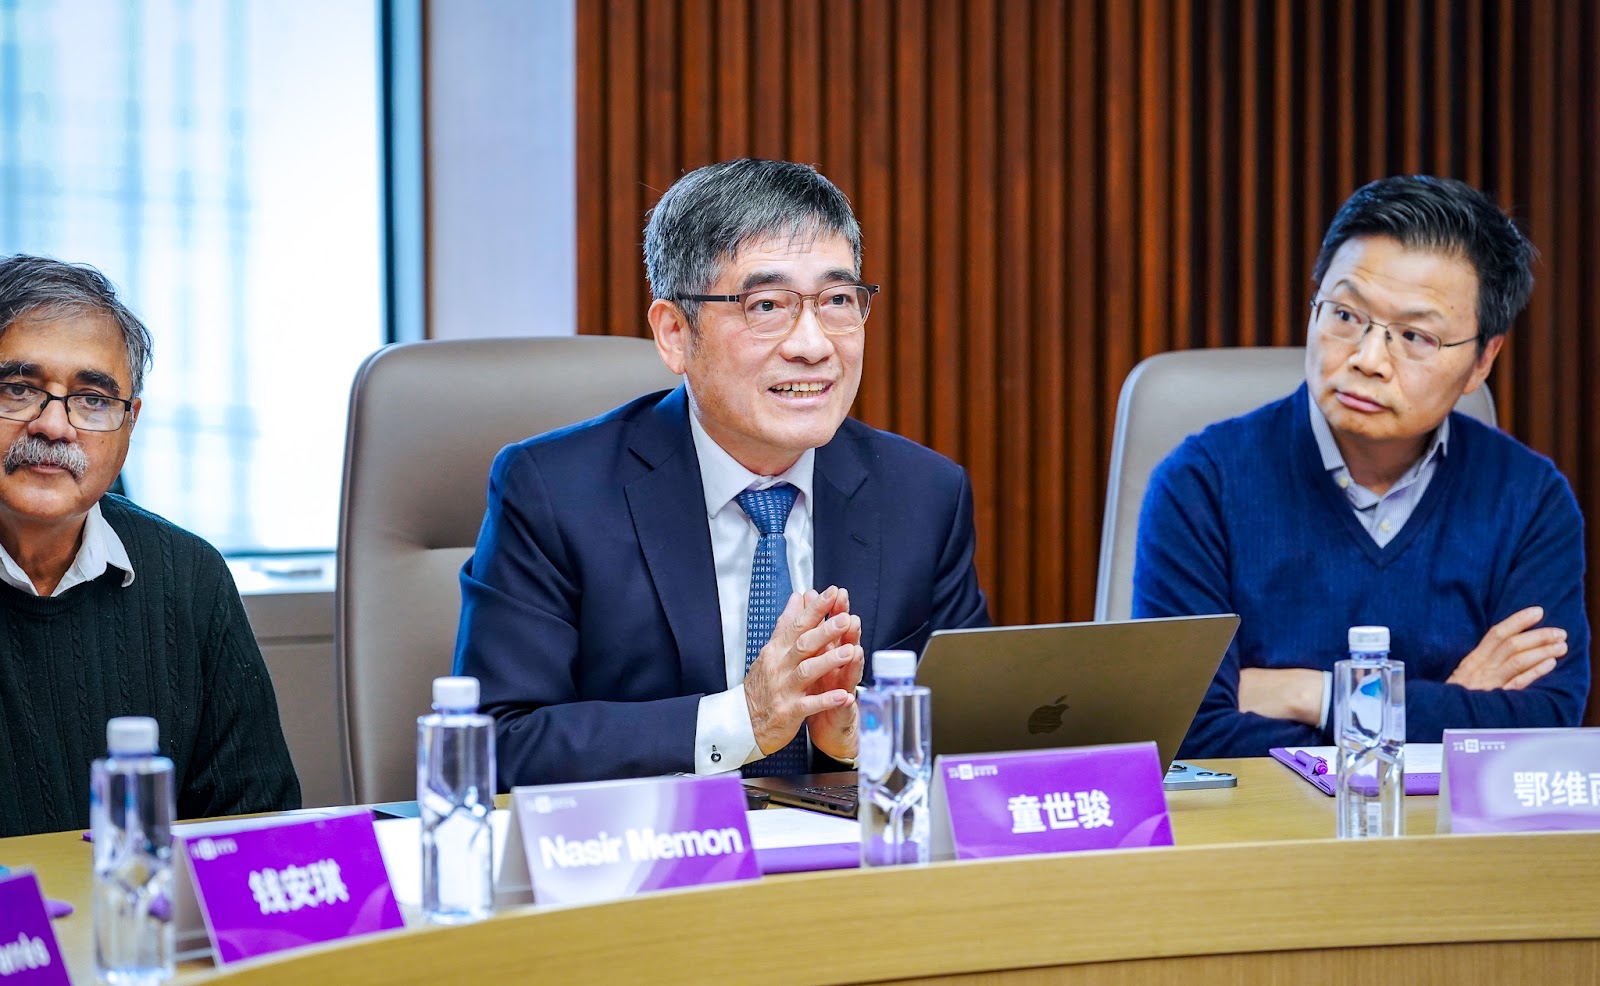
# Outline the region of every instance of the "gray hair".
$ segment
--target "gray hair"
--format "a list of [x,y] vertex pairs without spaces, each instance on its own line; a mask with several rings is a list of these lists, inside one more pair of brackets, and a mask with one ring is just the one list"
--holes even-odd
[[843,192],[813,167],[791,162],[745,158],[709,165],[687,173],[670,187],[650,213],[644,236],[644,259],[653,297],[677,302],[692,326],[697,322],[699,303],[681,300],[683,295],[706,293],[741,248],[768,237],[812,238],[842,234],[851,246],[856,277],[860,274],[862,255],[860,227]]
[[145,374],[151,363],[152,341],[147,328],[117,297],[114,287],[99,271],[89,265],[73,264],[49,258],[20,254],[0,259],[0,336],[25,315],[58,318],[94,314],[110,317],[121,331],[126,350],[132,384],[130,397],[137,397],[141,392]]

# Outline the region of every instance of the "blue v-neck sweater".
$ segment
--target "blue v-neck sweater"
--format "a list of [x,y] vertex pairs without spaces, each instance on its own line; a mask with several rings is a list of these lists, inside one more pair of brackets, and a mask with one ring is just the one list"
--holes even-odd
[[[1323,465],[1309,423],[1306,387],[1295,394],[1190,437],[1155,470],[1143,505],[1135,569],[1133,614],[1142,617],[1236,612],[1242,617],[1239,631],[1215,675],[1179,754],[1186,757],[1263,756],[1272,747],[1330,743],[1329,730],[1238,711],[1237,693],[1240,667],[1329,669],[1346,655],[1346,632],[1352,625],[1385,625],[1391,629],[1392,656],[1405,665],[1407,736],[1412,742],[1438,742],[1444,728],[1577,725],[1590,687],[1589,628],[1584,608],[1582,518],[1568,484],[1551,462],[1506,435],[1462,414],[1453,414],[1448,449],[1416,510],[1390,544],[1380,548],[1363,528]],[[1569,650],[1550,673],[1522,691],[1475,691],[1444,682],[1490,627],[1523,607],[1544,606],[1544,625],[1565,628]]]

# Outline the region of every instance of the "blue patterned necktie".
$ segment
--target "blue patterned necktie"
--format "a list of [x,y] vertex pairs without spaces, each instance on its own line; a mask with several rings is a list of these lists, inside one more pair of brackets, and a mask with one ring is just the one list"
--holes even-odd
[[[746,490],[735,497],[760,534],[753,559],[748,607],[745,667],[747,673],[772,635],[778,618],[792,591],[784,530],[798,493],[794,486],[783,483],[764,490]],[[748,777],[802,774],[808,770],[808,746],[806,730],[803,726],[786,746],[763,759],[745,766],[741,772]]]

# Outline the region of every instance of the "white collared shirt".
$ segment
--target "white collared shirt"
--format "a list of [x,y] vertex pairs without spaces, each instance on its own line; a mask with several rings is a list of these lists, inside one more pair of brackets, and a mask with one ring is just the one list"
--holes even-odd
[[[126,587],[134,581],[135,575],[123,543],[110,525],[104,519],[97,501],[86,515],[81,545],[74,560],[52,593],[52,597],[59,596],[77,585],[97,579],[111,566],[123,572],[122,586]],[[0,545],[0,580],[30,595],[39,595],[32,581],[20,566],[4,548]]]
[[690,426],[700,468],[715,568],[728,690],[702,697],[698,710],[695,747],[695,773],[700,774],[725,772],[761,758],[743,689],[749,592],[754,554],[760,533],[735,498],[746,489],[764,489],[787,481],[799,492],[784,529],[790,579],[795,592],[813,587],[812,491],[815,451],[808,448],[790,468],[778,476],[762,477],[745,469],[707,434],[698,419],[690,393]]

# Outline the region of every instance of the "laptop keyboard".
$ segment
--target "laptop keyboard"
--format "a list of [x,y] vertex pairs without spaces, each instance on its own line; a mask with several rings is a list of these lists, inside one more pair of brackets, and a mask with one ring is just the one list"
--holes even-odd
[[858,787],[854,785],[826,785],[824,786],[809,786],[801,788],[804,792],[820,796],[853,800],[858,796]]

